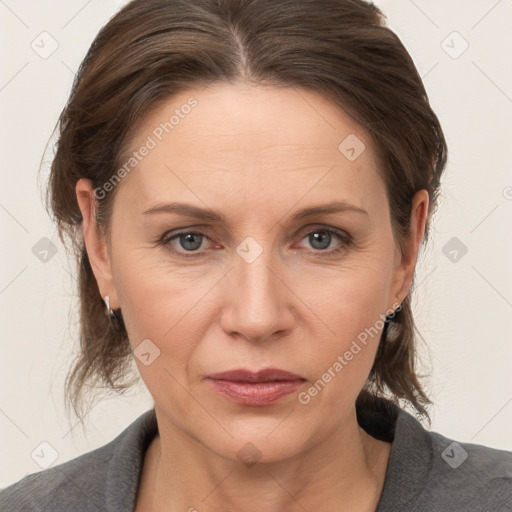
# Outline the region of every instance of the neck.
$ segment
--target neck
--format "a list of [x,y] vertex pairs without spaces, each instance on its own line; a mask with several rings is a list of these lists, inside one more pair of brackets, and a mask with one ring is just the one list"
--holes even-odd
[[307,510],[344,510],[356,512],[375,511],[382,491],[391,445],[373,438],[360,428],[353,409],[342,426],[321,442],[305,451],[280,461],[247,465],[236,459],[230,459],[217,455],[196,440],[170,425],[158,425],[162,436],[157,436],[147,451],[140,491],[147,497],[140,497],[138,503],[144,499],[147,506],[140,509],[158,512],[178,510],[204,512],[222,511],[267,512],[303,512]]

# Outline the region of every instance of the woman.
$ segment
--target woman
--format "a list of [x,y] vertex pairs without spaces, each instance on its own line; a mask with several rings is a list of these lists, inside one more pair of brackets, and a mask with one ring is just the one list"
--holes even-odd
[[113,17],[96,38],[77,75],[72,94],[60,120],[60,135],[49,183],[49,203],[63,240],[70,241],[78,257],[81,301],[81,356],[66,381],[70,401],[79,417],[84,417],[84,387],[90,383],[120,391],[130,384],[129,371],[133,360],[156,405],[110,443],[68,462],[24,478],[0,493],[0,510],[219,511],[363,511],[512,510],[512,453],[476,445],[460,444],[425,429],[403,406],[408,405],[426,419],[429,401],[415,372],[415,342],[410,293],[420,244],[427,239],[447,153],[444,135],[411,58],[376,7],[362,0],[134,0]]

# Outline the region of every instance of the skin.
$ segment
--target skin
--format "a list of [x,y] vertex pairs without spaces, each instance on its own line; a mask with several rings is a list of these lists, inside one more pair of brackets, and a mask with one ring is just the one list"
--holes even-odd
[[[158,125],[193,96],[199,104],[118,184],[109,239],[97,231],[94,219],[95,200],[91,183],[81,178],[75,188],[82,214],[85,243],[102,298],[108,293],[112,309],[121,308],[133,350],[147,338],[161,351],[148,367],[135,357],[140,374],[155,402],[159,433],[147,451],[135,510],[282,512],[325,510],[375,511],[383,486],[391,445],[374,439],[357,425],[354,403],[370,371],[382,329],[307,405],[299,402],[298,393],[311,387],[349,348],[358,335],[400,304],[409,290],[425,225],[429,194],[423,189],[413,197],[410,239],[401,249],[393,237],[385,187],[377,172],[378,164],[370,136],[339,108],[315,93],[300,89],[259,87],[243,84],[215,84],[203,89],[193,89],[176,96],[147,116],[137,128],[129,146],[136,151]],[[236,368],[260,369],[273,366],[302,375],[307,380],[301,389],[273,405],[261,407],[238,405],[211,389],[205,375]],[[143,214],[149,207],[177,200],[224,214],[226,225],[169,213]],[[174,234],[188,231],[206,233],[195,241],[199,258],[181,257],[155,242],[170,230]],[[303,208],[325,204],[340,199],[365,210],[366,214],[348,211],[293,220],[294,213]],[[348,160],[337,147],[350,134],[356,135],[367,147],[355,161]],[[263,252],[249,264],[235,250],[250,235]],[[319,244],[310,235],[331,227],[350,234],[350,245],[333,235]],[[261,459],[254,465],[244,464],[236,455],[246,443],[253,443]],[[175,238],[166,245],[182,254],[194,252],[184,239]]]

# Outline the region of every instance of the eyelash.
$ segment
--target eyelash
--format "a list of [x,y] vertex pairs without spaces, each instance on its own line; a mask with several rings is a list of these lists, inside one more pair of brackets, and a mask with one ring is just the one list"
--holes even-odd
[[[353,239],[348,233],[329,228],[316,228],[306,233],[301,239],[302,240],[315,233],[327,233],[337,238],[342,242],[341,246],[335,249],[327,250],[314,250],[306,251],[310,254],[325,256],[327,256],[343,252],[345,249],[353,244]],[[210,238],[205,232],[191,231],[183,231],[170,236],[168,231],[157,241],[157,245],[162,246],[171,253],[184,258],[196,258],[201,257],[206,253],[194,251],[183,252],[171,249],[170,244],[171,241],[185,235],[198,235],[210,240]]]

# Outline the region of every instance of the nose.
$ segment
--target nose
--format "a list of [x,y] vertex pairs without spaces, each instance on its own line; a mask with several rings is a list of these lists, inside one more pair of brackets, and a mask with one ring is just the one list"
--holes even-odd
[[293,295],[282,268],[275,265],[265,255],[265,250],[256,261],[249,263],[241,258],[237,258],[225,284],[225,296],[224,305],[221,317],[221,324],[225,332],[231,336],[243,338],[253,342],[262,342],[268,339],[273,339],[291,332],[295,319],[293,312]]

